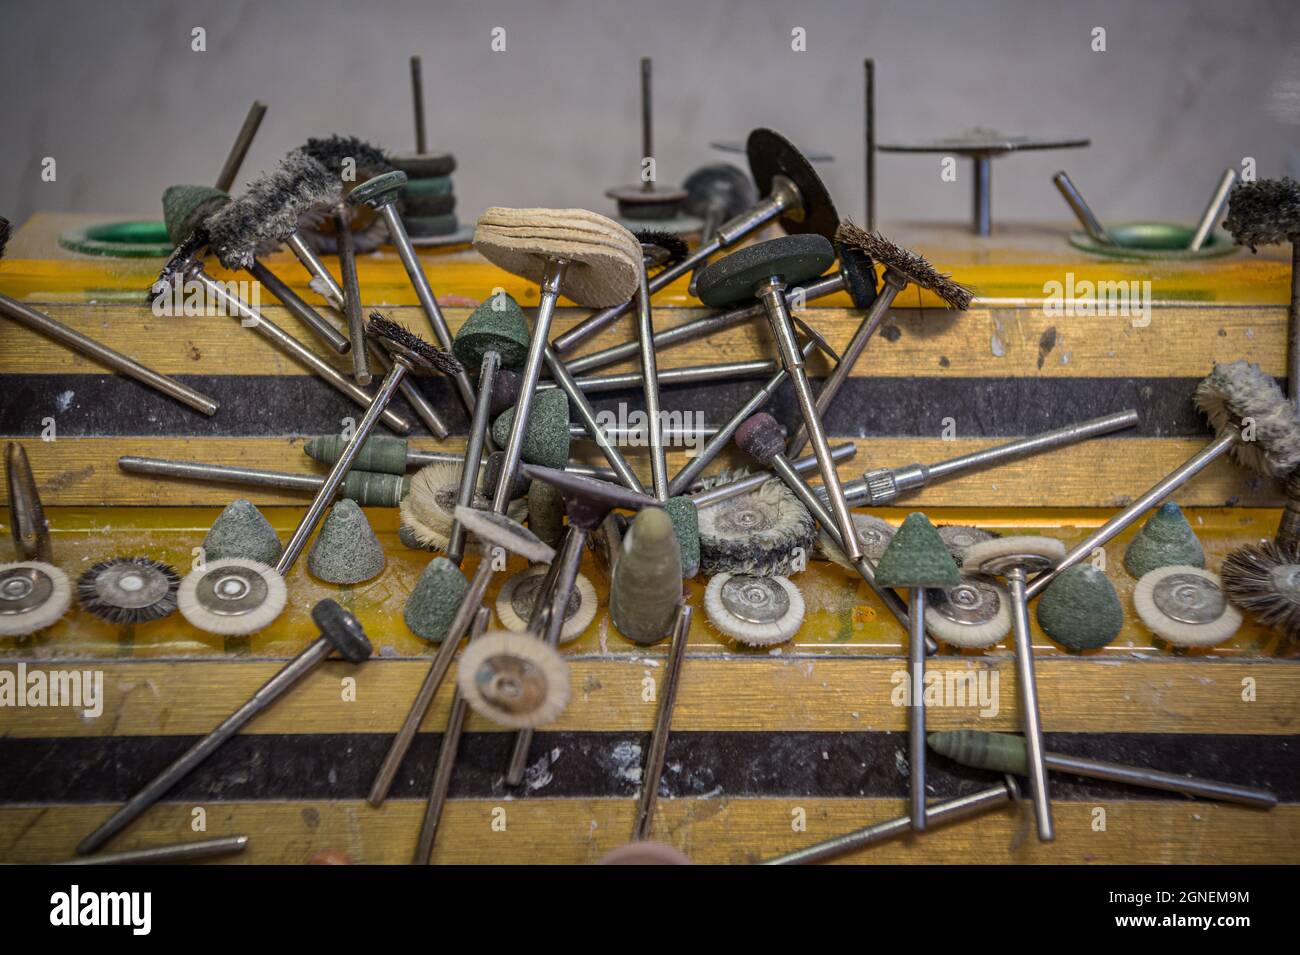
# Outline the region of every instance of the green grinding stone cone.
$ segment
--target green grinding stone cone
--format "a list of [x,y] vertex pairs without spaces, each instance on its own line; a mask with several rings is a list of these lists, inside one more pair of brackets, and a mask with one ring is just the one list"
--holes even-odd
[[468,581],[455,563],[445,557],[435,557],[421,575],[406,602],[403,613],[405,622],[415,634],[432,643],[441,643],[446,637],[451,623],[469,588]]
[[953,587],[961,582],[960,572],[941,536],[924,514],[915,512],[907,516],[891,540],[876,567],[876,580],[881,586],[901,588],[926,587]]
[[1170,502],[1163,505],[1154,512],[1128,546],[1124,558],[1124,566],[1133,577],[1139,579],[1150,571],[1166,566],[1183,565],[1204,568],[1205,560],[1202,546],[1177,503]]
[[237,499],[225,507],[204,538],[203,547],[204,561],[212,561],[230,558],[255,560],[273,567],[282,555],[282,545],[270,523],[252,503],[245,499]]
[[553,548],[557,548],[564,532],[564,519],[565,513],[563,495],[555,486],[545,481],[532,481],[527,491],[529,527],[536,536]]
[[500,353],[502,368],[516,368],[524,364],[531,340],[526,320],[516,300],[507,293],[501,292],[486,299],[469,315],[456,334],[452,347],[453,355],[466,366],[475,369],[479,368],[484,354],[490,350]]
[[615,627],[627,638],[640,645],[651,645],[669,635],[682,597],[682,562],[673,524],[665,509],[647,508],[636,515],[623,539],[620,554],[612,574],[609,595],[610,614]]
[[[534,398],[521,453],[522,459],[531,464],[563,470],[568,461],[570,445],[568,398],[559,388],[537,393]],[[505,448],[508,443],[510,431],[514,420],[515,408],[509,408],[497,418],[492,427],[492,437],[498,447]]]
[[335,504],[324,521],[308,556],[308,569],[317,578],[334,584],[353,584],[372,579],[382,571],[385,565],[383,550],[360,507],[354,501],[344,498]]
[[175,245],[180,245],[205,219],[230,200],[230,196],[224,191],[212,187],[197,185],[176,185],[166,188],[162,199],[165,222],[169,239]]
[[1055,641],[1069,648],[1080,650],[1099,648],[1112,642],[1123,628],[1124,612],[1116,590],[1106,575],[1091,564],[1085,563],[1066,568],[1044,590],[1037,602],[1037,619],[1043,631]]
[[[406,456],[408,446],[406,440],[384,435],[372,435],[363,444],[352,465],[350,470],[405,475],[407,468]],[[327,435],[309,439],[304,446],[305,453],[317,461],[332,465],[338,460],[349,441],[339,435]]]
[[663,506],[671,520],[680,550],[683,578],[687,579],[692,578],[698,573],[700,564],[700,543],[698,513],[694,502],[685,496],[670,497]]

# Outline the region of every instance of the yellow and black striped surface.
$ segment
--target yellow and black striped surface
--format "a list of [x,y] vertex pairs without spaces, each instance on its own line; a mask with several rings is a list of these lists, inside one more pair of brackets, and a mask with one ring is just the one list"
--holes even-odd
[[[977,289],[972,311],[958,317],[910,290],[901,297],[826,420],[832,437],[858,445],[845,479],[869,467],[932,461],[1127,407],[1140,412],[1135,430],[940,483],[876,513],[894,522],[921,507],[936,521],[1078,539],[1202,446],[1209,435],[1188,397],[1213,362],[1247,358],[1277,376],[1285,370],[1287,262],[1246,252],[1194,266],[1090,261],[1065,245],[1062,231],[1009,230],[986,246],[952,232],[918,229],[895,234]],[[250,862],[302,862],[321,849],[341,849],[360,862],[408,861],[451,692],[444,686],[382,811],[364,804],[368,783],[426,668],[430,648],[404,628],[400,607],[428,558],[397,543],[395,511],[369,510],[390,562],[376,581],[350,588],[327,587],[295,567],[287,612],[262,634],[230,641],[196,631],[178,616],[132,628],[113,627],[76,610],[39,636],[0,642],[0,669],[101,669],[107,697],[98,718],[67,708],[0,709],[0,862],[58,859],[167,761],[217,723],[314,636],[308,608],[330,595],[358,614],[378,651],[362,668],[327,663],[114,842],[117,849],[190,838],[199,807],[209,835],[247,832]],[[80,258],[58,251],[52,238],[69,220],[41,215],[18,232],[0,269],[0,290],[218,398],[222,410],[208,420],[8,322],[0,321],[0,432],[27,447],[53,527],[56,561],[71,577],[106,556],[145,553],[185,571],[218,509],[238,495],[262,505],[283,538],[297,523],[305,495],[121,474],[115,459],[131,453],[323,474],[301,451],[302,437],[336,430],[355,408],[230,318],[157,318],[138,302],[158,262]],[[1250,622],[1214,652],[1178,653],[1154,640],[1131,612],[1132,583],[1120,563],[1131,531],[1107,547],[1109,573],[1130,613],[1122,635],[1103,651],[1068,655],[1035,630],[1042,712],[1050,748],[1271,787],[1283,803],[1268,813],[1054,776],[1058,842],[1040,846],[1014,809],[856,855],[854,861],[1297,862],[1300,681],[1291,644]],[[906,710],[891,701],[904,665],[904,633],[855,576],[817,561],[796,578],[810,609],[799,635],[774,651],[746,651],[725,641],[699,613],[692,628],[655,832],[699,861],[752,862],[904,811]],[[434,861],[590,861],[627,839],[666,647],[636,648],[609,625],[601,572],[585,563],[603,601],[595,623],[567,648],[574,700],[558,722],[537,733],[526,787],[514,792],[500,783],[510,735],[471,718]],[[1280,490],[1221,459],[1178,493],[1215,569],[1230,548],[1273,533]],[[944,652],[931,666],[946,677],[997,675],[990,700],[928,710],[932,728],[1018,729],[1015,672],[1007,643],[985,653]],[[534,305],[538,291],[463,251],[424,259],[453,329],[497,286]],[[1043,301],[1043,284],[1077,279],[1151,281],[1151,316],[1058,316]],[[660,353],[661,368],[775,356],[760,322]],[[391,248],[361,263],[365,298],[418,330],[426,327]],[[664,406],[721,423],[757,386],[743,381],[664,390]],[[807,318],[841,349],[861,318],[840,296],[812,303]],[[930,779],[935,799],[974,791],[990,778],[934,757]],[[658,328],[699,315],[679,282],[656,297]],[[304,293],[305,274],[288,256],[267,263]],[[314,349],[314,339],[276,306],[265,313]],[[421,384],[440,406],[454,408],[451,389],[433,380]],[[598,396],[598,409],[640,400],[630,392]],[[771,409],[789,424],[797,413],[786,392]],[[590,347],[627,340],[627,319]],[[418,448],[460,448],[463,434],[443,444],[416,437]],[[584,312],[562,309],[555,331],[571,327]],[[701,606],[704,580],[690,582],[691,603]],[[596,463],[594,445],[576,443],[577,456]]]

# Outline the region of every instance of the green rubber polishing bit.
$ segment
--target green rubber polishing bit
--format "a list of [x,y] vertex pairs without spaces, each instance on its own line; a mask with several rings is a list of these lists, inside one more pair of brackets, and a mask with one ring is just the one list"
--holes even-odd
[[936,752],[966,766],[1016,775],[1025,775],[1028,771],[1027,750],[1025,738],[1017,735],[968,730],[934,732],[927,735],[927,745]]
[[1205,564],[1203,547],[1177,503],[1168,502],[1156,510],[1129,544],[1124,557],[1124,566],[1134,578],[1140,578],[1152,570],[1165,566],[1184,565],[1203,568]]
[[166,188],[162,199],[164,215],[169,241],[178,247],[215,211],[230,201],[230,195],[223,190],[201,185],[176,185]]
[[679,547],[683,579],[691,579],[698,573],[700,565],[700,542],[698,512],[695,504],[688,496],[677,496],[668,499],[663,505],[672,523]]
[[[408,445],[407,440],[384,435],[372,435],[365,440],[352,465],[352,470],[404,475],[407,470],[407,455]],[[303,447],[306,454],[316,460],[331,465],[339,459],[349,440],[339,435],[327,435],[309,439]]]
[[350,470],[345,476],[340,489],[340,496],[354,501],[361,506],[398,507],[410,491],[410,478],[393,474],[354,470]]
[[372,579],[382,571],[385,565],[383,550],[359,505],[354,501],[344,498],[336,503],[324,521],[308,557],[308,569],[317,578],[334,584],[353,584]]
[[245,499],[237,499],[225,507],[204,538],[203,547],[204,561],[239,558],[256,561],[274,567],[282,554],[282,545],[270,523],[252,503]]
[[1088,563],[1083,563],[1068,568],[1057,575],[1039,597],[1036,610],[1038,622],[1047,635],[1064,646],[1077,650],[1094,649],[1107,645],[1117,637],[1124,625],[1124,612],[1116,590],[1105,573]]
[[630,525],[623,539],[620,554],[612,574],[609,595],[610,614],[615,627],[627,638],[640,645],[650,645],[663,639],[671,632],[682,597],[682,561],[673,523],[665,510],[652,506],[639,512]]
[[954,587],[961,582],[960,572],[939,532],[922,513],[916,512],[908,515],[894,535],[876,567],[876,581],[880,586],[905,588],[922,587]]
[[[570,445],[568,397],[559,388],[536,393],[533,401],[521,453],[522,459],[531,464],[562,470],[568,462]],[[492,427],[492,439],[501,449],[507,446],[516,408],[509,408],[498,417]]]
[[524,364],[531,341],[529,330],[523,314],[516,300],[506,292],[500,292],[484,300],[468,317],[456,334],[452,347],[453,355],[467,367],[478,370],[485,353],[495,351],[500,356],[502,368],[516,368]]
[[403,613],[406,624],[415,634],[432,643],[440,643],[445,639],[450,625],[469,589],[468,581],[455,563],[444,557],[435,557],[421,575],[406,602]]
[[565,513],[562,493],[549,482],[541,481],[530,482],[527,495],[529,527],[536,536],[553,548],[557,548],[564,532],[564,519]]

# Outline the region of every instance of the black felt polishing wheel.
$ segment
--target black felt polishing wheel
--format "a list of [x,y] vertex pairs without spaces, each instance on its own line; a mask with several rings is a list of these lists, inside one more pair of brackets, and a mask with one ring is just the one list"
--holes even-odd
[[403,222],[410,238],[420,238],[447,235],[456,231],[459,225],[459,219],[454,212],[446,214],[430,216],[416,215],[403,215]]
[[444,216],[455,211],[456,203],[456,197],[452,194],[435,194],[413,195],[404,189],[401,200],[401,206],[403,219]]
[[453,155],[446,153],[428,153],[414,154],[391,155],[388,159],[395,168],[404,172],[412,179],[422,179],[449,176],[456,168],[456,161]]
[[755,286],[774,276],[780,277],[789,287],[820,276],[835,260],[835,253],[830,241],[820,235],[791,235],[748,246],[710,264],[698,275],[697,294],[701,301],[712,307],[723,307],[753,297]]
[[780,222],[788,233],[797,234],[811,233],[832,239],[839,224],[839,217],[827,189],[807,158],[782,135],[770,129],[760,128],[751,131],[746,144],[746,151],[752,174],[760,193],[765,197],[771,193],[774,179],[779,175],[789,179],[799,191],[802,201],[798,208],[788,209],[781,215]]

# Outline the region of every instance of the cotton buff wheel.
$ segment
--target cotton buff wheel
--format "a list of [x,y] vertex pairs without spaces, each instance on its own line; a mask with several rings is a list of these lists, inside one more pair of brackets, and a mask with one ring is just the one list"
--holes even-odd
[[52,565],[37,561],[0,564],[0,636],[24,636],[48,627],[60,619],[69,607],[71,600],[71,586],[66,574]]
[[1242,614],[1226,601],[1219,575],[1188,565],[1175,565],[1158,568],[1144,575],[1137,583],[1133,595],[1135,609],[1145,625],[1154,633],[1173,645],[1185,647],[1210,647],[1222,642],[1232,636],[1242,624]]
[[[526,569],[508,580],[502,587],[496,600],[495,608],[502,625],[511,632],[522,633],[526,631],[542,583],[548,569],[542,565]],[[565,609],[565,620],[560,636],[560,643],[567,643],[581,635],[596,617],[597,599],[594,587],[586,577],[579,573],[575,576],[574,585]]]
[[503,631],[494,631],[470,642],[461,654],[457,678],[458,686],[466,701],[474,711],[498,724],[513,728],[528,728],[552,722],[563,711],[570,698],[568,667],[558,652],[534,636]]
[[724,573],[711,578],[706,588],[704,599],[706,613],[715,627],[724,634],[747,646],[764,647],[782,643],[796,634],[804,618],[805,603],[799,589],[785,577],[761,577]]
[[926,595],[925,621],[927,630],[939,639],[950,645],[963,648],[987,648],[997,643],[1010,633],[1012,624],[1009,595],[1004,587],[991,578],[967,573],[958,585],[948,588],[927,588]]
[[177,610],[176,594],[180,579],[174,569],[163,563],[144,557],[123,557],[97,563],[82,574],[77,583],[78,605],[95,616],[114,624],[131,624],[148,622],[164,618]]
[[181,582],[177,595],[180,612],[192,625],[206,632],[222,635],[242,635],[256,632],[273,622],[284,609],[287,599],[287,590],[282,577],[272,568],[252,560],[231,558],[208,563],[205,567],[190,574]]

